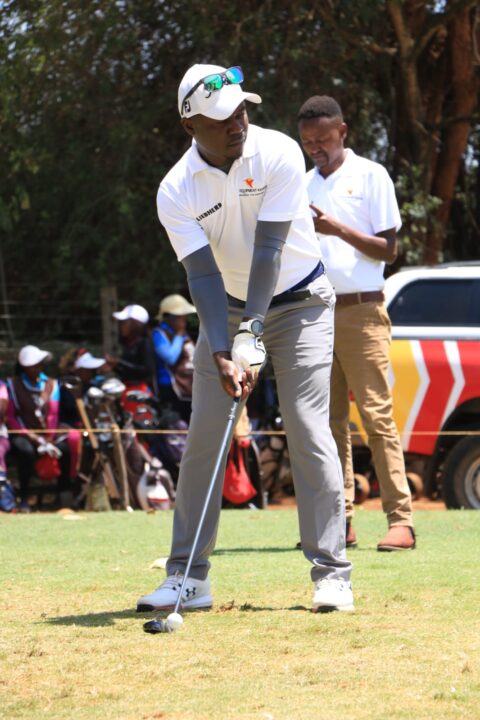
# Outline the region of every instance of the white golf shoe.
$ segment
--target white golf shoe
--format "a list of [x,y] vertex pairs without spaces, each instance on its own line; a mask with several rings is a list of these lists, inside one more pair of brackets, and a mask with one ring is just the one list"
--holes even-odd
[[[137,612],[164,610],[171,609],[175,607],[183,579],[183,575],[176,574],[167,577],[159,587],[150,594],[142,596],[137,602]],[[181,603],[180,608],[184,610],[204,609],[212,607],[213,602],[209,577],[202,581],[194,578],[188,578],[184,590]]]
[[343,611],[354,611],[354,603],[351,583],[340,578],[324,578],[317,580],[314,584],[314,591],[312,607],[313,611],[318,612]]

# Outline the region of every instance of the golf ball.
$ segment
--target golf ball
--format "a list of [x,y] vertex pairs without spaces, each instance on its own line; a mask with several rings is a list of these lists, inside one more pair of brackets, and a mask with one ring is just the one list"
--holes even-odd
[[175,630],[179,629],[183,624],[183,620],[182,616],[178,613],[172,613],[167,616],[166,623],[170,629]]

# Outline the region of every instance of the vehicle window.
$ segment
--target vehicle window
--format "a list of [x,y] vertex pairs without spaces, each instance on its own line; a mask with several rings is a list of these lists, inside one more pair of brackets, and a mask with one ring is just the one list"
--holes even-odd
[[390,304],[388,310],[393,325],[414,326],[480,326],[480,280],[472,279],[432,279],[416,280],[402,289]]

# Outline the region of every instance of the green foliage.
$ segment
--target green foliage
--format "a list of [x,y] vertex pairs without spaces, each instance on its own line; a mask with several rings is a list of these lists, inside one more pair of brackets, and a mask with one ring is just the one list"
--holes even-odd
[[401,208],[402,222],[402,229],[399,238],[399,254],[407,265],[421,264],[424,257],[428,234],[435,222],[435,211],[441,204],[441,200],[424,191],[422,184],[422,169],[417,166],[411,166],[398,176],[395,184],[397,197]]
[[[394,138],[405,125],[405,107],[396,94],[399,74],[398,49],[385,2],[334,0],[328,3],[304,3],[299,0],[243,0],[213,7],[198,0],[89,0],[5,0],[0,7],[0,236],[12,300],[20,300],[27,286],[33,298],[47,291],[60,306],[65,297],[75,297],[87,311],[97,307],[100,286],[116,284],[121,299],[155,306],[162,294],[185,289],[183,272],[156,217],[155,196],[160,179],[189,146],[177,117],[176,100],[178,80],[194,61],[242,65],[247,79],[244,86],[263,95],[263,105],[251,109],[251,121],[285,131],[296,137],[296,112],[310,94],[333,94],[339,99],[349,125],[349,142],[356,151],[383,162],[395,175],[399,166]],[[407,262],[417,258],[416,246],[423,241],[424,225],[435,204],[399,171],[404,216],[413,225],[405,239]],[[440,9],[425,3],[426,11],[434,16]],[[421,206],[426,214],[420,229],[418,216]]]

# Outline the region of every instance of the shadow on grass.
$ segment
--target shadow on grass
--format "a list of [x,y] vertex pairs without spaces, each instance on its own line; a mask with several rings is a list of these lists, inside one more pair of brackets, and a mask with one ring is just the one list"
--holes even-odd
[[[158,613],[137,613],[135,609],[129,609],[118,611],[108,612],[90,613],[83,615],[71,615],[45,618],[37,624],[44,624],[68,626],[93,627],[110,627],[114,625],[116,620],[129,619],[135,619],[141,622],[154,619],[157,615],[163,614],[159,611]],[[292,606],[287,608],[281,607],[257,606],[248,603],[243,605],[233,605],[229,607],[219,607],[213,609],[212,616],[216,611],[221,613],[233,610],[244,613],[249,612],[279,612],[287,610],[292,611],[310,611],[310,609],[302,605]],[[185,610],[181,613],[187,615],[192,611]]]
[[262,553],[260,552],[269,553],[300,552],[293,544],[291,547],[250,547],[217,549],[211,554],[216,555],[225,555],[241,553]]
[[92,627],[113,626],[116,620],[127,619],[131,619],[135,618],[139,620],[148,619],[152,619],[152,613],[137,613],[135,609],[127,609],[127,610],[108,612],[90,613],[82,615],[71,615],[45,618],[40,622],[43,624]]

